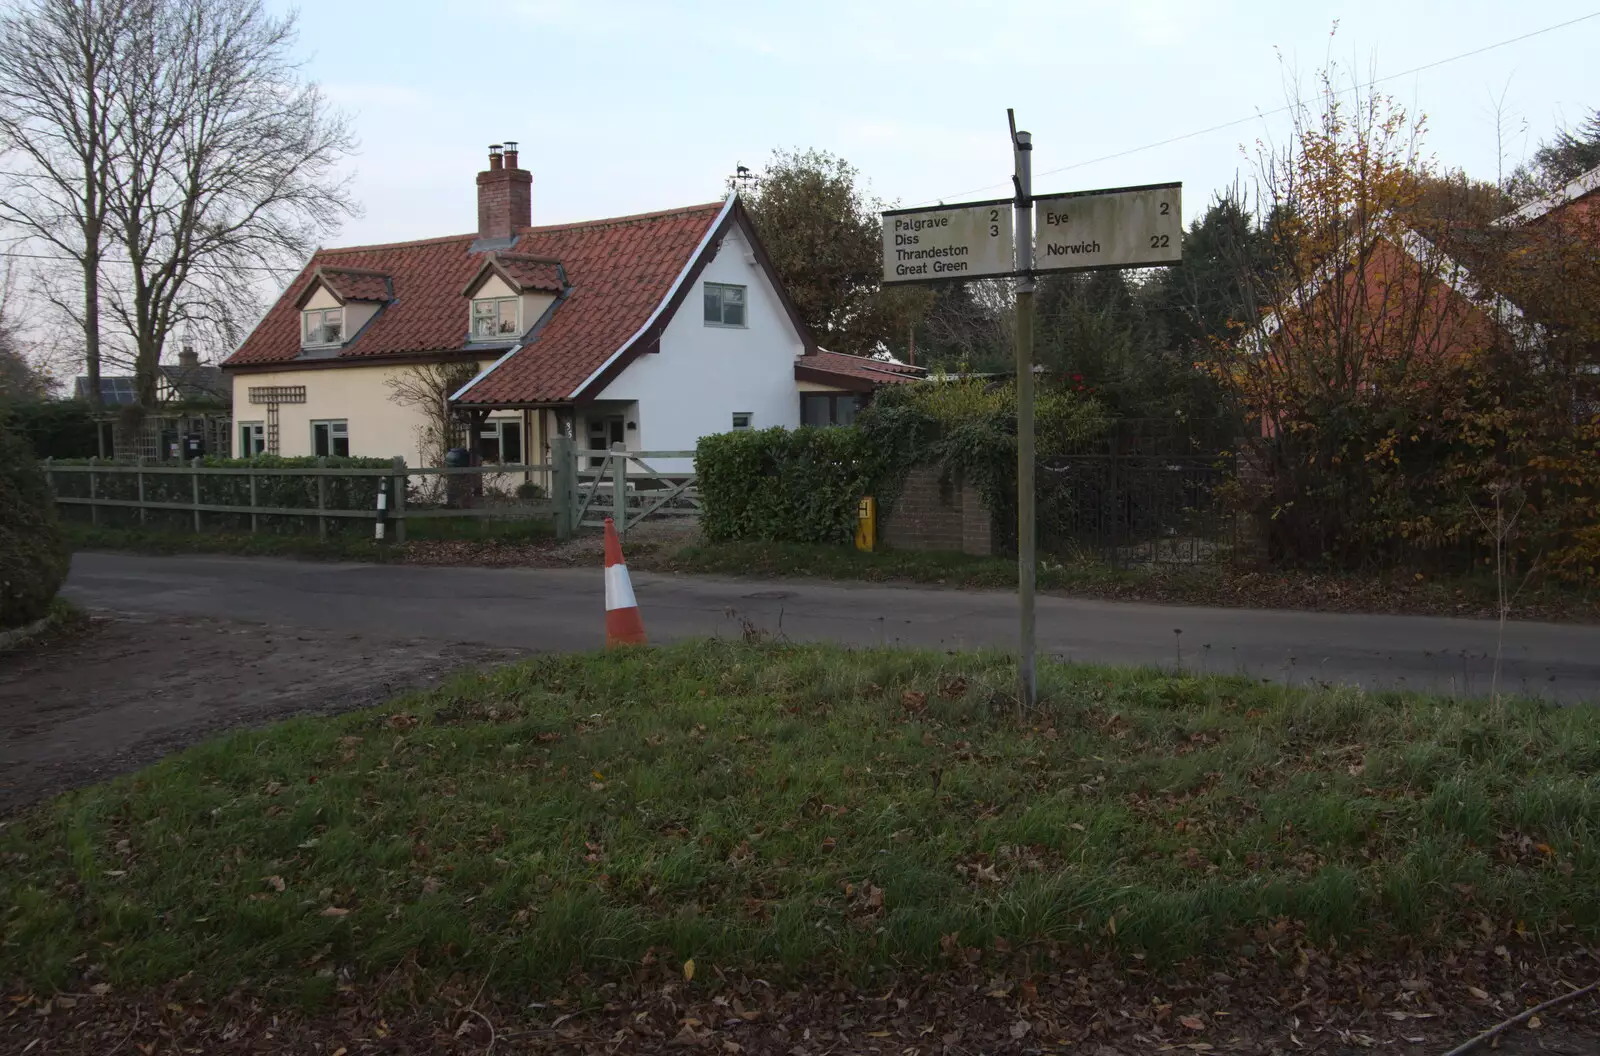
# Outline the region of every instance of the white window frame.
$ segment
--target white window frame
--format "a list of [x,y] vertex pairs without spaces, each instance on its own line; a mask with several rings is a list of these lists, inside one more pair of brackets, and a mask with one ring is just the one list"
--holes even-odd
[[[235,423],[239,432],[240,450],[238,457],[247,458],[266,453],[266,437],[264,421],[241,421]],[[251,442],[246,442],[243,431],[247,428],[251,430]]]
[[[496,442],[497,459],[493,460],[495,464],[527,464],[526,433],[523,420],[519,417],[488,418],[480,428],[480,436],[485,439],[493,437]],[[508,463],[505,458],[504,426],[512,425],[519,434],[519,460],[514,463]]]
[[[733,412],[731,431],[749,431],[754,429],[753,412]],[[742,418],[744,424],[739,424]]]
[[[747,286],[743,285],[708,281],[703,284],[703,295],[705,315],[704,324],[709,327],[748,329],[749,298]],[[740,322],[727,322],[728,294],[737,292],[736,301],[739,307]],[[712,299],[716,300],[718,317],[715,321],[710,316]]]
[[[342,344],[344,340],[344,315],[342,307],[331,309],[314,309],[302,311],[302,347],[307,348],[334,347]],[[311,324],[313,317],[316,317],[320,333],[322,328],[326,328],[330,314],[338,318],[338,338],[331,341],[324,339],[313,340],[311,336]]]
[[[500,297],[474,298],[471,303],[471,313],[469,319],[469,335],[472,341],[477,342],[508,341],[513,340],[522,333],[521,314],[521,297]],[[493,319],[495,326],[494,334],[482,335],[478,331],[479,306],[490,307],[490,313],[484,317]],[[500,329],[505,324],[501,308],[508,303],[512,306],[511,330]]]
[[[326,457],[350,457],[349,428],[347,419],[321,419],[309,421],[311,444],[311,451],[316,457],[316,435],[318,426],[328,426],[328,448]],[[334,450],[335,446],[335,438],[342,431],[345,442],[345,455],[337,455]]]

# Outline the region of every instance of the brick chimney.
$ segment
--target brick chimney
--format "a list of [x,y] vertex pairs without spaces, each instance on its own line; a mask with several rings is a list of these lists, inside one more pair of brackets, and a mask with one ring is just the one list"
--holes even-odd
[[478,199],[478,236],[484,239],[510,238],[518,227],[531,226],[531,173],[518,167],[518,153],[516,141],[490,145],[489,169],[477,175]]
[[198,355],[190,344],[184,343],[181,347],[178,357],[178,365],[183,368],[195,368],[199,366],[199,362]]

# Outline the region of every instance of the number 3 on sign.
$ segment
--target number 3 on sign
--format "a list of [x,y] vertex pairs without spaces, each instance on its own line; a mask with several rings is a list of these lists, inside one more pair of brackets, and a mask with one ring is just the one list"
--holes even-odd
[[1000,233],[998,222],[1000,218],[1000,210],[991,208],[989,211],[989,233],[990,237],[998,237]]

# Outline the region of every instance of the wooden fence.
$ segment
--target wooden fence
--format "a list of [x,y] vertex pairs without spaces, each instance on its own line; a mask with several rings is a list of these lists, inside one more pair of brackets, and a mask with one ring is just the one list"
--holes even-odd
[[[405,542],[407,522],[456,518],[551,519],[558,538],[567,538],[581,527],[596,527],[609,515],[623,534],[648,517],[699,516],[694,472],[656,471],[647,459],[693,458],[693,451],[627,452],[579,452],[568,438],[555,439],[550,464],[499,464],[454,468],[411,467],[397,457],[390,466],[334,467],[321,460],[313,467],[252,466],[207,467],[198,459],[186,464],[89,460],[87,464],[45,461],[43,467],[57,504],[88,509],[92,523],[100,524],[106,510],[136,510],[140,527],[150,524],[152,512],[188,514],[186,521],[195,533],[221,525],[261,532],[264,518],[313,520],[318,538],[327,539],[331,523],[378,520],[378,493],[387,493],[387,517],[394,541]],[[550,482],[546,495],[486,496],[485,480],[533,481],[535,476]],[[602,459],[602,465],[580,471],[579,459]],[[422,493],[434,500],[422,505],[414,500]]]

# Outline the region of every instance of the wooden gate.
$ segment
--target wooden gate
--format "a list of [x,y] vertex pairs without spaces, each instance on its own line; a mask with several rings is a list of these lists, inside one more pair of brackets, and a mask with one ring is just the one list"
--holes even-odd
[[629,451],[617,443],[602,455],[588,449],[581,454],[585,465],[601,458],[601,464],[579,469],[578,452],[570,441],[556,446],[569,469],[565,475],[572,490],[569,506],[572,526],[601,527],[607,517],[612,517],[621,535],[648,518],[699,518],[702,508],[694,470],[659,469],[651,460],[694,459],[694,451]]

